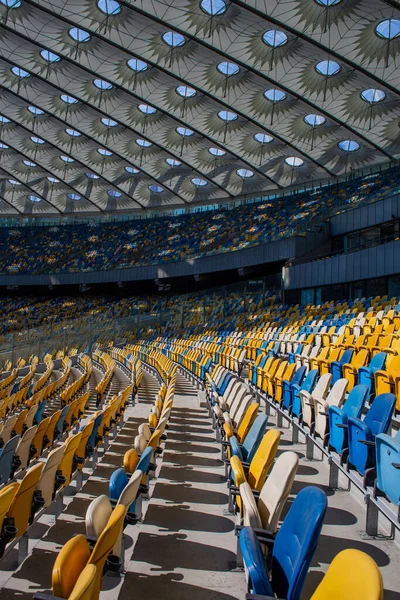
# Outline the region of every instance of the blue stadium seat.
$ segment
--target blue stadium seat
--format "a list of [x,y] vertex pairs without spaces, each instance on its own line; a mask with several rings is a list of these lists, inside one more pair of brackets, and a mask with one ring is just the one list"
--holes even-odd
[[268,420],[267,416],[259,414],[256,418],[247,435],[244,440],[242,446],[238,441],[236,437],[232,436],[229,440],[231,448],[231,456],[235,455],[238,456],[241,462],[246,462],[250,463],[262,439],[265,432]]
[[348,429],[349,451],[348,465],[355,467],[361,475],[365,475],[367,470],[375,465],[375,437],[379,434],[386,432],[390,424],[396,400],[395,394],[385,393],[376,397],[363,420],[351,417],[348,420]]
[[346,349],[339,361],[334,361],[330,364],[330,368],[332,375],[332,379],[331,384],[333,385],[338,379],[342,378],[342,368],[344,364],[350,363],[353,355],[354,351],[353,349]]
[[364,384],[368,386],[368,394],[373,394],[375,391],[375,384],[374,375],[375,371],[384,369],[386,359],[387,355],[385,352],[378,352],[372,359],[368,366],[360,367],[358,370],[358,384]]
[[299,385],[301,386],[305,377],[307,370],[306,366],[300,366],[296,371],[291,381],[283,380],[282,386],[283,388],[282,406],[289,411],[292,405],[292,385]]
[[43,414],[46,408],[47,404],[47,400],[43,400],[38,406],[38,407],[33,419],[33,424],[35,425],[39,424],[42,420],[43,418]]
[[[311,486],[302,489],[296,497],[275,538],[267,531],[261,530],[253,530],[249,527],[244,527],[240,534],[240,546],[244,562],[249,578],[249,588],[252,593],[289,600],[300,600],[305,579],[317,545],[327,506],[327,499],[325,493],[317,487]],[[266,545],[268,549],[267,564],[271,574],[269,578],[260,542]]]
[[292,404],[291,411],[293,415],[298,418],[301,416],[302,407],[301,404],[300,391],[304,390],[305,391],[311,393],[314,388],[316,384],[319,373],[317,369],[312,369],[314,370],[309,371],[302,384],[301,385],[295,384],[292,385]]
[[67,405],[62,409],[58,420],[55,429],[55,439],[58,439],[62,437],[64,430],[64,422],[69,411],[71,405]]
[[367,385],[356,385],[350,392],[348,397],[341,408],[334,406],[329,406],[329,428],[330,432],[329,445],[340,454],[347,445],[347,425],[349,417],[359,419],[362,413],[366,401],[368,397],[369,391]]
[[375,439],[376,445],[376,466],[377,474],[376,487],[385,494],[390,501],[397,506],[400,506],[400,429],[394,438],[384,433],[378,434]]
[[0,452],[0,483],[5,484],[9,480],[12,475],[14,468],[14,456],[21,436],[16,435],[9,440],[3,447]]

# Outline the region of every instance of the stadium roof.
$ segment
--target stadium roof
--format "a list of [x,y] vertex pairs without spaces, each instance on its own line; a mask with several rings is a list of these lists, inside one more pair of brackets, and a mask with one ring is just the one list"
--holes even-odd
[[141,210],[158,206],[182,206],[277,190],[303,182],[339,176],[353,169],[383,163],[400,156],[400,4],[395,0],[27,0],[0,0],[0,215],[41,215]]

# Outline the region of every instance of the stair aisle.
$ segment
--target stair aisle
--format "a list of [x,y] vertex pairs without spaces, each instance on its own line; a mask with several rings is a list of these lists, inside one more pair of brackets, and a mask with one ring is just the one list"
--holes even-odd
[[196,389],[178,374],[174,404],[162,463],[145,517],[136,542],[122,587],[121,598],[145,598],[149,600],[158,600],[162,597],[177,600],[227,600],[244,598],[246,587],[243,573],[233,573],[230,569],[235,558],[234,518],[224,515],[227,505],[226,482],[222,479],[223,471],[219,447],[215,441],[207,411],[198,405]]

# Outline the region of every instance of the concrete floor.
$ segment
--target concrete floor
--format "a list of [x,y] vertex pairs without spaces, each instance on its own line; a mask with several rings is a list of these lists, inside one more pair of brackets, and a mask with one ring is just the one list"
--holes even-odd
[[[233,518],[226,514],[227,497],[219,446],[216,442],[207,411],[199,405],[196,390],[178,374],[175,400],[163,456],[158,461],[157,478],[151,481],[150,500],[145,502],[143,524],[126,526],[125,572],[123,577],[105,577],[101,600],[145,598],[149,600],[164,598],[178,600],[221,600],[244,599],[246,588],[244,573],[231,571],[235,559],[236,543]],[[74,533],[84,531],[84,516],[91,499],[108,490],[108,480],[113,470],[121,465],[124,452],[131,446],[139,423],[146,419],[158,386],[154,377],[146,373],[137,405],[127,410],[125,424],[93,473],[85,469],[86,480],[80,492],[75,493],[72,485],[65,499],[66,509],[55,525],[53,515],[45,515],[32,530],[31,553],[19,569],[14,573],[12,553],[0,563],[1,600],[31,599],[34,592],[50,590],[51,571],[57,552]],[[319,543],[304,589],[303,599],[309,599],[333,558],[340,550],[350,547],[365,551],[375,559],[382,572],[385,588],[385,600],[400,600],[399,548],[394,542],[383,539],[364,541],[359,533],[364,523],[365,507],[349,492],[329,490],[326,486],[328,479],[327,464],[321,461],[306,461],[304,444],[291,445],[289,430],[283,428],[279,452],[291,449],[299,453],[300,464],[293,490],[294,495],[305,485],[320,485],[328,495],[328,510]],[[276,421],[271,415],[269,425],[274,426]]]

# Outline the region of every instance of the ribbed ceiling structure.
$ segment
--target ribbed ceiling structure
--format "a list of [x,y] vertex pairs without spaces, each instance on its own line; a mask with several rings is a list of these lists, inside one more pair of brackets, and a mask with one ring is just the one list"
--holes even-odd
[[0,0],[0,214],[4,216],[141,211],[159,206],[184,206],[206,201],[214,203],[247,194],[276,191],[290,185],[342,175],[356,168],[383,163],[400,156],[400,4],[393,0]]

